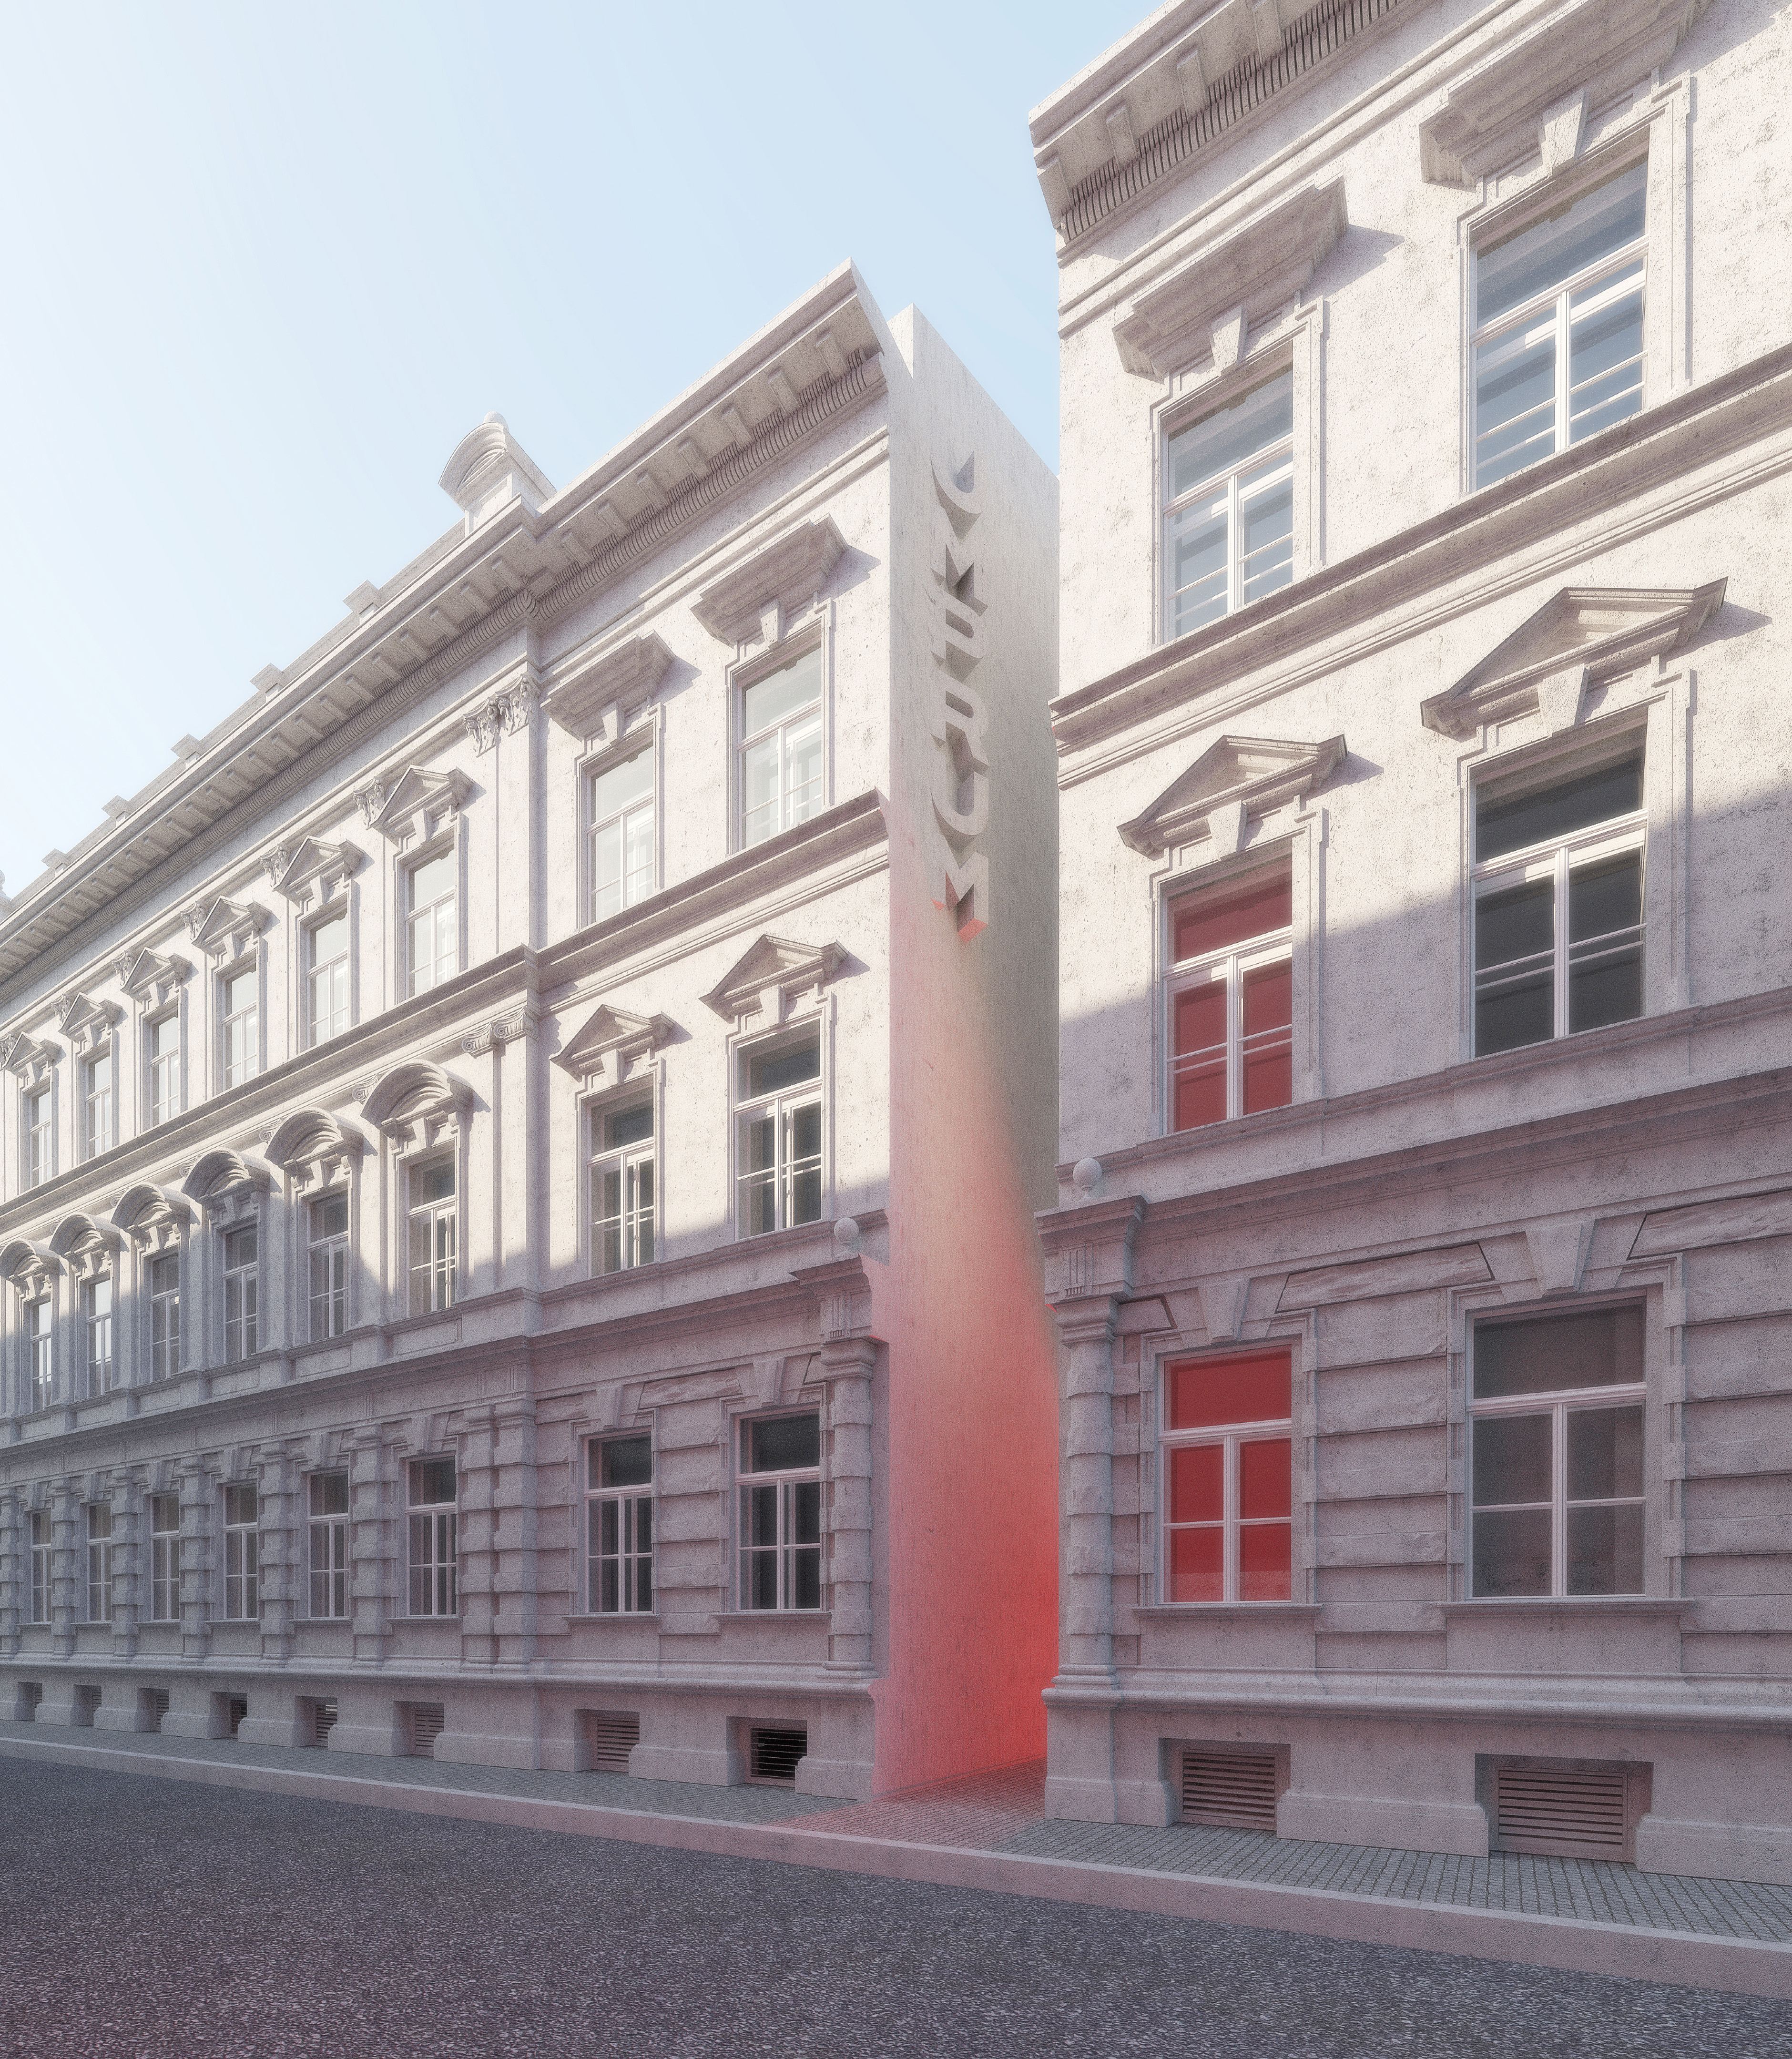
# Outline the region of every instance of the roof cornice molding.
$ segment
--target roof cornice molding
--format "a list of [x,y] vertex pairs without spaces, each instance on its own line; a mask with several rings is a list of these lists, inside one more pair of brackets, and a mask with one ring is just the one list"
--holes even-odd
[[1226,735],[1217,739],[1140,815],[1119,826],[1118,835],[1130,849],[1155,859],[1169,850],[1205,840],[1230,852],[1240,849],[1245,828],[1292,801],[1304,800],[1325,783],[1347,754],[1342,735],[1315,743]]

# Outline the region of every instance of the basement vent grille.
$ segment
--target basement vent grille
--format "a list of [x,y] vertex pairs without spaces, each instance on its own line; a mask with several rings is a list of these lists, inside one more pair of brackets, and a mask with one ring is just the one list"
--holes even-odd
[[1181,1820],[1189,1823],[1276,1832],[1276,1760],[1274,1753],[1223,1753],[1185,1750],[1181,1762]]
[[337,1703],[334,1698],[317,1698],[311,1702],[311,1742],[313,1746],[327,1749],[330,1732],[337,1720]]
[[444,1704],[409,1704],[408,1716],[411,1755],[432,1759],[437,1740],[446,1725]]
[[18,1705],[21,1721],[34,1721],[42,1698],[43,1690],[42,1683],[38,1682],[24,1682],[20,1683],[18,1690]]
[[169,1690],[152,1690],[145,1691],[145,1712],[147,1718],[146,1729],[152,1733],[159,1733],[169,1711],[170,1697]]
[[241,1695],[226,1696],[227,1734],[233,1740],[238,1737],[241,1726],[248,1715],[247,1697]]
[[754,1727],[750,1730],[749,1777],[755,1781],[794,1785],[798,1763],[806,1754],[806,1727]]
[[74,1696],[73,1719],[75,1725],[92,1726],[100,1706],[102,1692],[99,1686],[82,1684],[75,1687]]
[[1495,1839],[1501,1850],[1520,1853],[1625,1860],[1631,1855],[1625,1771],[1503,1766],[1495,1768]]
[[639,1741],[640,1718],[638,1712],[593,1711],[586,1714],[588,1770],[627,1774],[631,1751]]

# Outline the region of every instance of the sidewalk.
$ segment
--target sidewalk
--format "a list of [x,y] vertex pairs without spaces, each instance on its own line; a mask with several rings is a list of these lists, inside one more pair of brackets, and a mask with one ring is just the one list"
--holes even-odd
[[1652,1874],[1608,1862],[1500,1854],[1482,1859],[1284,1839],[1256,1832],[1070,1823],[1044,1817],[1042,1762],[857,1805],[761,1786],[723,1788],[639,1780],[606,1774],[556,1774],[0,1722],[0,1755],[231,1786],[996,1891],[1792,1999],[1792,1888]]

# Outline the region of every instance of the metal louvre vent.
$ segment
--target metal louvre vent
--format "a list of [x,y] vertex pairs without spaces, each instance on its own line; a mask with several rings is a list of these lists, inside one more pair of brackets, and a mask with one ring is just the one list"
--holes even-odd
[[630,1752],[639,1741],[640,1718],[637,1712],[594,1711],[586,1712],[587,1770],[625,1774],[629,1771]]
[[1277,1757],[1274,1753],[1225,1753],[1185,1750],[1181,1759],[1181,1820],[1185,1822],[1276,1832]]
[[334,1698],[317,1698],[311,1702],[311,1742],[315,1747],[327,1748],[329,1734],[337,1719],[337,1703]]
[[425,1758],[433,1758],[437,1739],[445,1726],[445,1714],[443,1704],[410,1704],[408,1711],[411,1755]]
[[771,1782],[794,1783],[798,1763],[806,1754],[806,1726],[794,1727],[752,1727],[750,1731],[749,1766],[751,1779]]
[[1495,1769],[1495,1840],[1500,1850],[1548,1855],[1624,1859],[1630,1856],[1630,1830],[1625,1770],[1502,1766]]
[[159,1733],[169,1711],[170,1698],[169,1690],[145,1690],[144,1702],[147,1730],[153,1733]]
[[78,1685],[74,1690],[72,1715],[74,1724],[91,1726],[101,1704],[102,1691],[98,1686]]

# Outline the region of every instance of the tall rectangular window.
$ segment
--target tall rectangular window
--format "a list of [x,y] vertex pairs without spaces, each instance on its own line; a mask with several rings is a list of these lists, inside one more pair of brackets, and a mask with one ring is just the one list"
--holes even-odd
[[54,1174],[52,1090],[46,1084],[23,1097],[24,1165],[26,1186],[30,1189],[48,1181]]
[[52,1517],[49,1511],[33,1510],[29,1514],[30,1567],[30,1623],[46,1625],[51,1619],[52,1575]]
[[1169,435],[1164,469],[1165,635],[1170,639],[1185,635],[1289,583],[1293,573],[1292,374],[1284,372]]
[[588,783],[588,854],[591,901],[588,920],[598,922],[650,895],[655,888],[655,755],[650,744],[624,761],[593,775]]
[[458,1614],[456,1481],[456,1463],[452,1457],[412,1461],[409,1469],[409,1610],[412,1616],[451,1616]]
[[169,1252],[153,1258],[148,1267],[150,1309],[150,1376],[153,1380],[173,1377],[180,1370],[180,1262],[177,1253]]
[[230,1620],[253,1619],[260,1617],[258,1550],[258,1499],[257,1486],[250,1483],[226,1485],[224,1490],[225,1616]]
[[87,1567],[86,1620],[90,1623],[110,1623],[113,1619],[113,1565],[112,1511],[110,1503],[93,1503],[86,1506]]
[[738,1053],[737,1175],[739,1233],[744,1237],[819,1220],[822,1205],[822,1104],[820,1085],[819,1032],[795,1041]]
[[446,1309],[454,1304],[456,1276],[456,1169],[453,1157],[448,1157],[410,1166],[408,1177],[409,1193],[408,1229],[411,1313],[418,1314]]
[[260,1045],[258,1026],[259,972],[253,963],[226,978],[221,983],[225,1087],[234,1087],[255,1077],[260,1069]]
[[1631,1595],[1644,1591],[1644,1350],[1643,1309],[1634,1305],[1518,1321],[1476,1323],[1472,1335],[1470,1409],[1472,1593],[1475,1596]]
[[179,1022],[177,1013],[170,1012],[150,1025],[148,1030],[149,1078],[149,1118],[152,1126],[167,1121],[181,1112]]
[[652,1456],[651,1437],[643,1436],[594,1440],[587,1446],[587,1607],[593,1612],[646,1612],[653,1608]]
[[740,1424],[739,1495],[739,1606],[743,1609],[787,1611],[822,1607],[821,1545],[820,1420],[818,1412],[743,1420]]
[[113,1061],[110,1051],[88,1060],[84,1069],[84,1155],[91,1159],[109,1149],[112,1141]]
[[46,1294],[24,1304],[25,1376],[28,1408],[39,1409],[50,1407],[54,1397],[53,1301]]
[[348,1475],[344,1470],[311,1475],[309,1483],[309,1615],[315,1619],[343,1619],[348,1615]]
[[1284,1352],[1180,1360],[1165,1367],[1162,1443],[1165,1508],[1165,1598],[1173,1603],[1288,1600],[1292,1591],[1292,1364]]
[[347,1329],[348,1255],[348,1195],[339,1193],[323,1196],[311,1203],[309,1209],[309,1335],[313,1342],[342,1335]]
[[1530,773],[1481,783],[1475,794],[1474,905],[1475,1049],[1481,1056],[1633,1018],[1643,1014],[1644,811],[1642,751],[1637,749],[1616,763],[1570,772]]
[[408,985],[411,994],[420,994],[452,978],[459,970],[457,913],[457,858],[453,847],[410,866],[406,874]]
[[166,1491],[150,1497],[151,1561],[151,1621],[176,1623],[181,1618],[181,1514],[178,1495]]
[[90,1398],[104,1395],[112,1390],[114,1372],[113,1333],[113,1284],[110,1274],[103,1274],[82,1283],[82,1305],[87,1393]]
[[1637,412],[1643,404],[1646,162],[1639,162],[1514,232],[1476,245],[1474,260],[1475,486],[1488,485]]
[[651,1261],[655,1255],[655,1185],[654,1105],[650,1099],[623,1108],[592,1110],[591,1205],[594,1273],[607,1273]]
[[821,810],[823,798],[822,701],[822,657],[818,646],[742,690],[741,772],[743,847],[748,847],[800,823]]
[[225,1323],[225,1352],[226,1362],[237,1362],[255,1355],[258,1348],[258,1238],[257,1225],[249,1224],[225,1233],[223,1244]]
[[1169,1075],[1167,1097],[1172,1129],[1186,1129],[1291,1103],[1292,1071],[1292,880],[1286,862],[1272,869],[1181,895],[1169,905],[1171,974],[1168,982]]
[[314,1045],[344,1033],[349,1025],[348,918],[345,911],[314,925],[306,932],[309,1042]]

